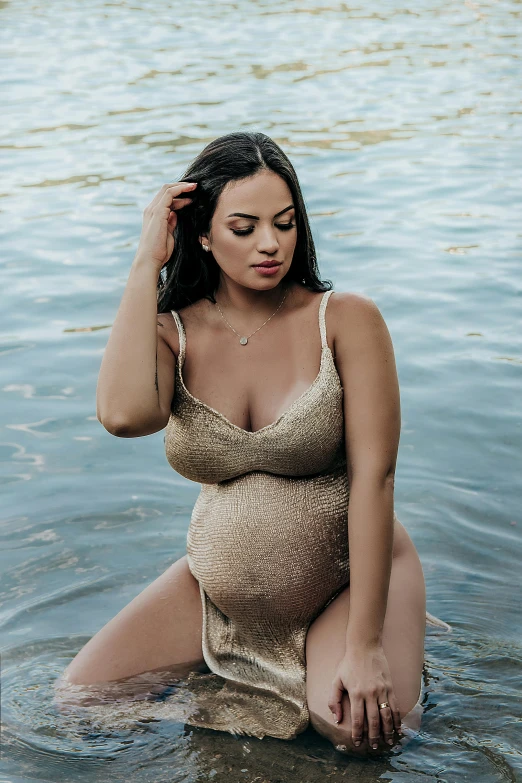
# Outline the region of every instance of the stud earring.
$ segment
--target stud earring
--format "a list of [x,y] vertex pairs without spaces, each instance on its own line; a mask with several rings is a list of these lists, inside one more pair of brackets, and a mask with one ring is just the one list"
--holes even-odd
[[209,246],[205,245],[202,245],[203,249],[206,251],[210,250],[209,249]]

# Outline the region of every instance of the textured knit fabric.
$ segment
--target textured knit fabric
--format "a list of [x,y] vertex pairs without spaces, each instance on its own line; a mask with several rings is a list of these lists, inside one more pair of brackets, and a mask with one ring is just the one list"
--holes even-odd
[[179,333],[180,345],[173,402],[165,436],[166,456],[174,471],[202,486],[194,506],[187,535],[188,568],[199,583],[203,612],[203,655],[210,674],[194,674],[191,681],[201,692],[200,710],[185,721],[189,724],[255,736],[290,739],[306,729],[310,720],[306,697],[305,640],[309,624],[349,582],[348,515],[349,488],[344,437],[343,389],[326,336],[325,311],[331,291],[325,292],[320,302],[319,325],[322,346],[320,368],[314,381],[275,422],[252,433],[237,426],[213,408],[194,397],[185,386],[182,373],[187,340],[179,313],[172,311]]

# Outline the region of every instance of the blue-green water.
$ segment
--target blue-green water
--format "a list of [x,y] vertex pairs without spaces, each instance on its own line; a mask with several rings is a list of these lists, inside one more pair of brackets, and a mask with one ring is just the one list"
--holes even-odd
[[[522,776],[520,743],[522,651],[520,599],[522,426],[521,251],[521,2],[425,0],[406,6],[394,0],[353,5],[317,0],[209,2],[12,1],[0,3],[2,111],[1,138],[1,501],[2,781],[82,780],[282,782],[359,780],[513,782]],[[453,634],[426,636],[428,691],[420,734],[390,760],[357,761],[339,754],[312,730],[290,742],[241,738],[163,721],[120,732],[80,731],[52,707],[52,684],[72,657],[100,627],[185,552],[185,533],[199,487],[174,473],[164,458],[163,433],[133,440],[113,438],[95,418],[95,384],[109,329],[73,331],[113,322],[141,230],[142,211],[163,183],[176,181],[187,164],[212,138],[235,129],[263,130],[280,144],[295,164],[309,208],[322,276],[333,280],[335,289],[361,292],[376,300],[392,334],[400,379],[403,423],[396,482],[396,511],[419,551],[426,578],[428,610],[452,624]]]

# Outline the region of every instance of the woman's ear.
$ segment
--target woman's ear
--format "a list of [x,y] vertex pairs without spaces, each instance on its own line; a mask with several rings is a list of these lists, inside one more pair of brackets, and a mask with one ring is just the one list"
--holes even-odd
[[200,235],[199,240],[203,250],[208,251],[209,249],[209,241],[207,236],[205,235]]

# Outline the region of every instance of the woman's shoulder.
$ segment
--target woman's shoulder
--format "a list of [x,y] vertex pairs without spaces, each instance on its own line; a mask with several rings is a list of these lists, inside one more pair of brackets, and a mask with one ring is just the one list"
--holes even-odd
[[179,334],[172,314],[169,310],[168,312],[157,314],[157,333],[169,347],[177,360],[179,353]]
[[354,321],[366,321],[373,318],[382,318],[382,315],[376,302],[370,297],[360,293],[348,291],[333,291],[330,298],[331,302],[328,307],[332,310],[333,320],[341,322],[340,325],[345,325],[348,320],[351,324]]
[[375,301],[368,296],[357,292],[332,290],[331,303],[336,307],[345,309],[350,308],[358,308],[362,309],[374,306],[376,307]]
[[326,314],[327,322],[327,330],[333,332],[333,341],[335,345],[346,344],[358,344],[363,336],[369,333],[382,334],[387,331],[387,327],[379,307],[371,297],[360,293],[348,291],[335,291],[331,295]]
[[[178,357],[180,345],[179,338],[179,331],[172,310],[157,315],[158,333],[165,341],[169,346],[176,357]],[[198,319],[201,318],[205,300],[201,299],[196,302],[176,310],[184,326],[194,318]]]

